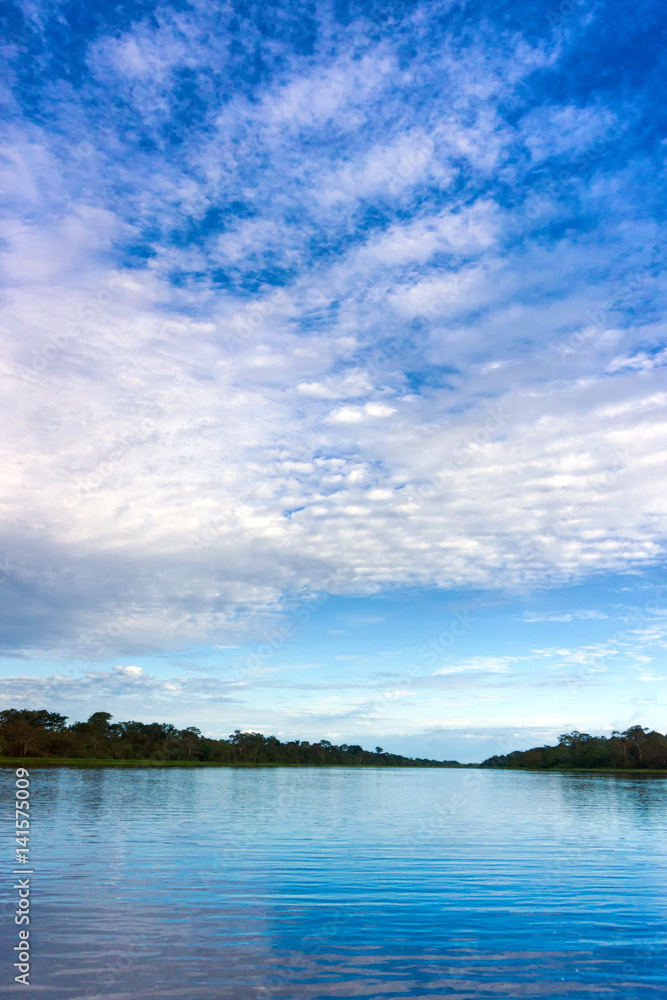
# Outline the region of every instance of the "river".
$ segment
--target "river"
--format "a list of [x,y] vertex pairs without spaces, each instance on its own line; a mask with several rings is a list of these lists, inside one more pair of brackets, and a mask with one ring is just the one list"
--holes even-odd
[[[666,988],[667,844],[667,782],[662,776],[427,769],[280,768],[122,769],[35,768],[31,773],[32,852],[31,984],[44,1000],[208,1000],[317,1000],[323,998],[366,1000],[510,998],[657,998]],[[3,982],[12,984],[13,895],[1,913]],[[6,807],[1,818],[3,854],[13,856],[13,817]],[[2,770],[3,802],[9,803],[15,773]],[[9,985],[8,995],[23,995],[24,985]]]

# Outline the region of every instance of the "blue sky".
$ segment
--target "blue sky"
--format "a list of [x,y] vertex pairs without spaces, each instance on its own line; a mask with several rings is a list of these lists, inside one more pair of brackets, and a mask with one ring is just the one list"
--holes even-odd
[[193,724],[216,736],[238,727],[465,759],[549,740],[573,727],[602,732],[639,722],[665,730],[667,606],[665,256],[665,14],[657,3],[546,3],[377,3],[4,4],[2,186],[3,483],[0,594],[2,613],[1,700],[8,705],[47,706],[79,719],[100,708],[127,717]]

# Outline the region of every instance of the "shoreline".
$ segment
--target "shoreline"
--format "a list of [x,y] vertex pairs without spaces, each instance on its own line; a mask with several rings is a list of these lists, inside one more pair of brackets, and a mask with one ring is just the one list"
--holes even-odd
[[480,764],[461,764],[457,766],[420,765],[332,764],[299,764],[264,762],[233,762],[186,760],[165,761],[144,759],[48,758],[12,757],[0,757],[0,768],[20,766],[33,768],[44,767],[119,768],[195,768],[202,767],[225,768],[290,768],[323,769],[427,770],[480,770],[510,772],[553,773],[573,773],[654,774],[667,775],[667,769],[645,768],[569,768],[484,767]]
[[276,768],[280,767],[293,768],[320,769],[330,768],[387,770],[391,769],[444,770],[455,770],[475,768],[479,765],[461,765],[457,766],[437,765],[400,765],[350,764],[346,763],[336,764],[299,764],[264,762],[251,762],[191,761],[183,760],[165,761],[146,759],[47,758],[11,757],[0,757],[0,767],[10,766],[39,767],[64,767],[68,766],[83,767],[204,767],[243,768]]

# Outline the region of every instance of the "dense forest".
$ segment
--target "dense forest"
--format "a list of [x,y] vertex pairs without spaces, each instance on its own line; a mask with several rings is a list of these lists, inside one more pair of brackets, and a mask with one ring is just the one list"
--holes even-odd
[[54,758],[111,760],[192,761],[232,764],[253,764],[442,767],[460,767],[458,762],[408,758],[387,752],[378,746],[373,753],[357,745],[334,745],[325,739],[313,744],[298,740],[282,742],[274,736],[236,730],[228,739],[217,740],[204,737],[196,727],[179,729],[168,723],[143,723],[135,721],[112,723],[110,713],[94,712],[87,721],[67,725],[67,717],[47,710],[8,709],[0,713],[0,755],[10,757]]
[[543,746],[524,751],[515,751],[506,755],[490,757],[481,766],[487,768],[573,769],[602,768],[650,769],[667,769],[667,736],[637,725],[623,732],[614,731],[609,738],[597,737],[577,731],[561,735],[556,746]]
[[[113,722],[110,713],[94,712],[87,721],[67,724],[67,716],[45,710],[8,709],[0,712],[0,756],[16,757],[130,761],[147,760],[158,762],[193,762],[231,764],[252,764],[438,767],[465,767],[458,762],[411,758],[386,752],[380,746],[370,752],[355,744],[334,745],[325,739],[314,743],[298,740],[282,742],[277,737],[236,730],[228,739],[217,740],[206,737],[195,727],[180,729],[169,723]],[[491,757],[478,766],[486,768],[561,769],[619,768],[634,769],[667,769],[667,736],[640,726],[634,726],[623,732],[613,732],[609,738],[598,737],[576,731],[561,735],[556,746],[544,746]]]

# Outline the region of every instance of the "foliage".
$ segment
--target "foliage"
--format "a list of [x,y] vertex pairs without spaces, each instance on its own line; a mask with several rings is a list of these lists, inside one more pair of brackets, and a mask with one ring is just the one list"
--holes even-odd
[[111,722],[112,716],[105,712],[94,712],[87,721],[66,725],[67,717],[44,710],[8,709],[0,713],[0,755],[11,757],[33,757],[48,758],[175,761],[184,760],[236,764],[343,765],[460,767],[457,761],[436,761],[419,758],[413,759],[386,752],[378,746],[373,753],[358,745],[334,745],[325,739],[315,743],[297,740],[282,742],[274,736],[237,730],[226,740],[208,739],[195,726],[180,730],[170,723]]
[[577,731],[560,735],[557,746],[545,746],[492,757],[483,762],[482,767],[549,769],[570,768],[583,769],[600,768],[653,769],[667,769],[667,736],[637,725],[622,732],[614,731],[609,738],[595,736]]

